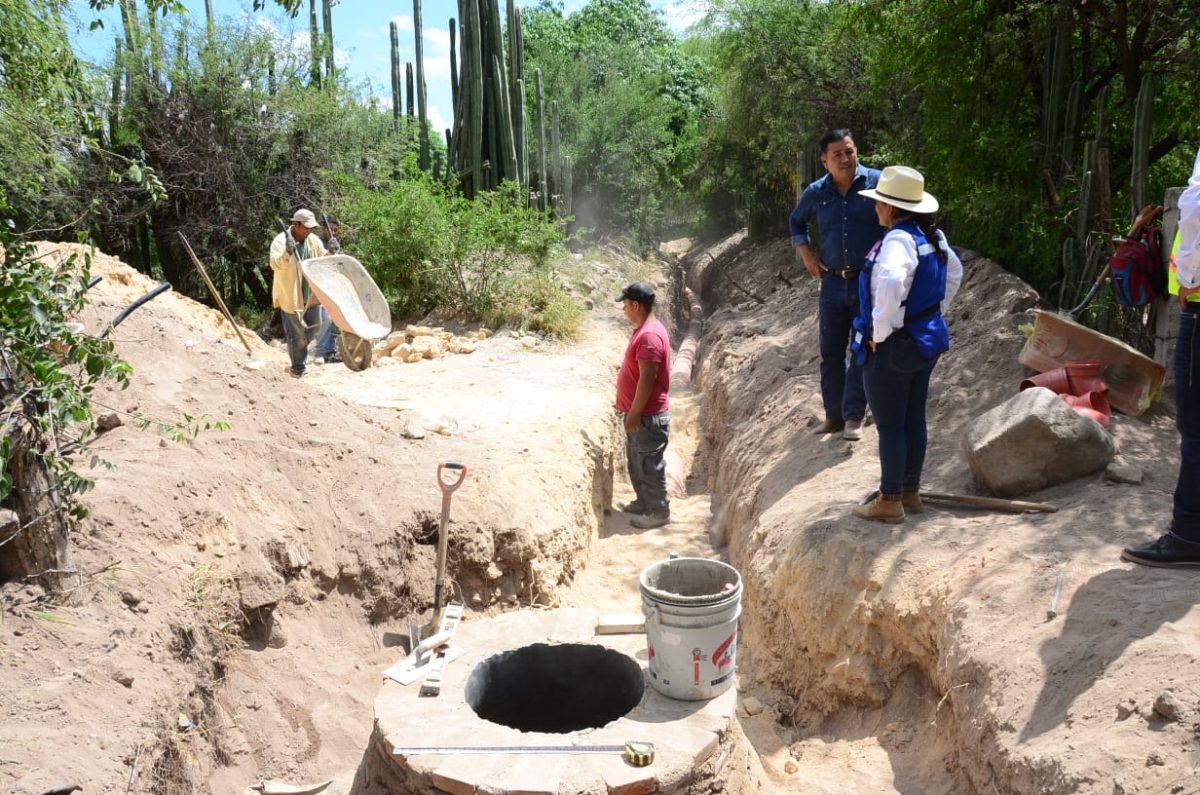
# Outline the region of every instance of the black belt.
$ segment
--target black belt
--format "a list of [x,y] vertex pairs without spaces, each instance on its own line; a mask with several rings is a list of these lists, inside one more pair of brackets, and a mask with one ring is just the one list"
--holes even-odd
[[858,276],[861,271],[861,268],[847,268],[839,270],[828,269],[826,273],[847,280]]

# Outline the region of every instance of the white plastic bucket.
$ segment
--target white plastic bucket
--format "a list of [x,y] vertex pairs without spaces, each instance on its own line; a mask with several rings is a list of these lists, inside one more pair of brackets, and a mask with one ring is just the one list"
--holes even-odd
[[737,640],[737,620],[740,614],[741,578],[736,569],[722,562],[699,558],[675,558],[647,566],[640,575],[640,589],[646,621],[650,683],[655,690],[670,698],[693,701],[714,698],[733,684]]

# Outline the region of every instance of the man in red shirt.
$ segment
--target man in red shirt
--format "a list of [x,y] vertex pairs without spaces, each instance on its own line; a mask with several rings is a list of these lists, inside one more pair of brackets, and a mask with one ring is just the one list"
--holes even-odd
[[626,287],[619,298],[626,318],[635,328],[626,349],[617,380],[616,408],[624,417],[628,471],[636,496],[633,502],[619,504],[620,509],[634,515],[631,524],[636,528],[647,529],[663,526],[671,519],[666,487],[664,454],[669,438],[669,386],[671,362],[671,346],[666,328],[653,314],[655,295],[653,286],[644,282],[635,282]]

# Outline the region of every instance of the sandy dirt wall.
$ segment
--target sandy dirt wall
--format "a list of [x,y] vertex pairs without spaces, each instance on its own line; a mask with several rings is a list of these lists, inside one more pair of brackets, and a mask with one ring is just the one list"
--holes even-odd
[[[1168,519],[1177,443],[1168,408],[1162,403],[1140,418],[1116,417],[1111,429],[1126,459],[1145,474],[1142,486],[1116,485],[1097,475],[1040,492],[1032,498],[1057,504],[1059,513],[1022,516],[933,508],[895,528],[850,517],[853,502],[878,485],[877,437],[872,425],[858,444],[810,432],[822,417],[819,391],[816,287],[796,261],[786,240],[755,248],[736,236],[688,257],[709,309],[698,377],[708,405],[706,427],[713,486],[721,501],[714,531],[746,578],[743,645],[754,679],[781,688],[797,700],[796,723],[818,722],[849,708],[876,708],[895,698],[914,675],[929,684],[936,753],[958,782],[940,791],[1027,793],[1195,792],[1198,764],[1200,593],[1193,574],[1142,569],[1118,562],[1120,544],[1156,536]],[[929,404],[930,442],[924,488],[951,493],[976,491],[958,446],[966,422],[1014,394],[1025,370],[1015,362],[1036,296],[1030,288],[985,259],[964,251],[965,286],[948,312],[954,346],[935,369]],[[1045,620],[1058,570],[1066,571],[1066,586],[1055,621]],[[1166,692],[1183,705],[1171,719],[1154,708]],[[904,791],[934,791],[927,779]]]
[[[73,536],[85,581],[72,606],[44,602],[33,589],[6,583],[0,595],[6,609],[0,624],[0,792],[40,792],[69,781],[91,792],[238,792],[264,777],[310,782],[356,766],[370,732],[370,706],[381,670],[402,657],[399,639],[431,603],[440,495],[434,480],[437,462],[454,458],[469,464],[469,477],[452,501],[448,573],[472,614],[557,600],[559,590],[585,565],[612,491],[616,426],[610,403],[625,330],[611,311],[589,321],[580,344],[565,347],[542,339],[528,346],[509,334],[483,341],[473,355],[353,373],[341,366],[313,367],[302,381],[286,377],[286,355],[249,334],[251,354],[217,312],[170,292],[139,309],[112,333],[119,354],[135,368],[131,387],[97,394],[97,413],[116,413],[124,423],[93,440],[95,452],[115,467],[91,471],[97,482],[87,501],[92,513]],[[96,254],[92,272],[104,276],[81,320],[92,333],[155,283],[112,258]],[[179,442],[137,427],[137,416],[173,424],[185,416],[231,424]],[[405,437],[415,420],[452,419],[453,433]]]

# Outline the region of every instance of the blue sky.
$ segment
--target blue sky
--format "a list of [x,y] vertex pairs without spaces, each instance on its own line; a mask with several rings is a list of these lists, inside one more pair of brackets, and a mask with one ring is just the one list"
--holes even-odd
[[[391,106],[389,21],[396,20],[400,33],[400,57],[402,63],[415,61],[414,27],[411,0],[386,5],[368,0],[341,0],[332,8],[336,63],[355,80],[367,79],[384,106]],[[451,127],[452,117],[449,63],[450,54],[448,19],[457,16],[457,0],[423,0],[422,6],[425,70],[430,119],[435,130]],[[114,35],[121,30],[119,14],[114,8],[98,14],[89,9],[85,0],[74,0],[76,22],[73,38],[78,54],[86,60],[102,62],[111,57]],[[259,24],[271,26],[283,36],[307,49],[308,29],[307,7],[295,20],[289,19],[271,1],[267,10],[252,14],[250,0],[213,0],[218,19],[252,15]],[[651,0],[653,5],[663,10],[665,20],[673,30],[680,32],[700,18],[706,7],[706,0]],[[184,4],[198,20],[203,20],[204,0],[184,0]],[[106,29],[92,33],[86,29],[97,17],[103,20]],[[586,0],[566,0],[564,4],[568,13],[584,5]]]

